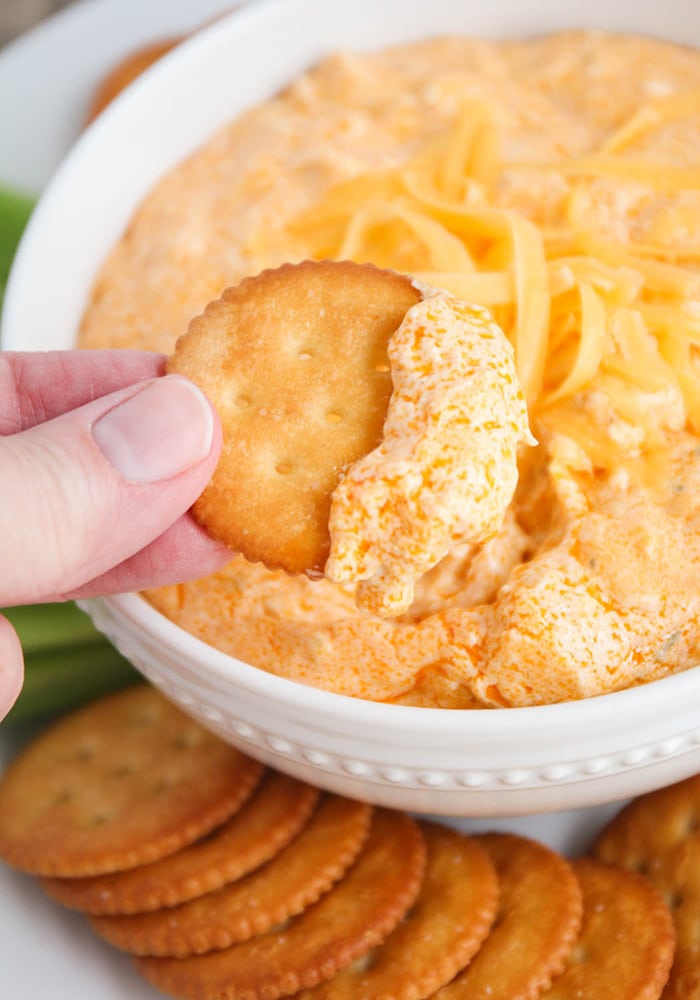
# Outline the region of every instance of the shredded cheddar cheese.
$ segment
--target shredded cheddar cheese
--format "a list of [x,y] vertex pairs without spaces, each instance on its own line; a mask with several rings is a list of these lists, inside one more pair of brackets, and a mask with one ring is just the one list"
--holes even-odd
[[[599,193],[593,185],[601,180],[652,191],[655,198],[700,189],[700,166],[665,163],[636,151],[638,144],[666,125],[700,113],[700,93],[696,91],[653,100],[638,110],[591,154],[548,162],[499,160],[494,112],[484,102],[465,102],[451,129],[407,162],[393,169],[368,172],[331,188],[315,205],[294,217],[275,238],[292,253],[301,244],[315,256],[367,261],[404,270],[465,300],[487,307],[513,343],[518,375],[534,418],[548,427],[558,423],[562,412],[566,429],[599,467],[612,470],[621,457],[615,441],[591,431],[590,422],[570,419],[578,392],[599,387],[613,399],[619,418],[644,424],[638,450],[653,449],[657,426],[645,419],[640,392],[654,392],[682,398],[685,419],[700,432],[700,273],[678,263],[694,256],[686,247],[675,249],[669,227],[655,226],[655,242],[630,236],[622,239],[602,234],[587,218]],[[552,231],[499,204],[494,196],[500,177],[514,172],[536,175],[561,174],[569,185],[563,212],[567,225]],[[700,228],[700,199],[684,215],[684,226]]]

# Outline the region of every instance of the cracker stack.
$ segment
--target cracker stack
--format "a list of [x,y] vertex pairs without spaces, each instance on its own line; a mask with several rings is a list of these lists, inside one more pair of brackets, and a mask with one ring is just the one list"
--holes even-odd
[[[146,685],[101,700],[60,721],[29,746],[0,781],[0,855],[14,867],[40,877],[49,896],[85,913],[98,935],[133,956],[141,973],[163,993],[185,1000],[360,1000],[572,998],[647,1000],[700,997],[700,973],[694,960],[692,931],[697,914],[700,838],[692,830],[700,796],[698,779],[636,801],[599,836],[593,857],[570,862],[542,844],[506,832],[469,836],[447,827],[324,792],[262,767],[199,726]],[[674,903],[673,920],[663,895]]]

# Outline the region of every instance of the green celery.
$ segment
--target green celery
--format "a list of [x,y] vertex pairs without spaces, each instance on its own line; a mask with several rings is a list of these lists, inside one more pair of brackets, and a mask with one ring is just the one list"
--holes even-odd
[[25,657],[30,657],[35,653],[64,644],[73,646],[85,643],[93,644],[97,641],[105,641],[93,624],[89,616],[78,608],[73,602],[63,602],[38,605],[17,606],[5,610],[1,613],[11,621],[21,641]]
[[22,644],[25,662],[25,678],[21,695],[6,718],[8,722],[25,722],[72,709],[96,697],[140,680],[141,676],[121,654],[95,628],[87,615],[71,602],[64,603],[16,607],[1,611],[15,627]]
[[14,255],[24,228],[30,216],[34,206],[34,199],[25,194],[0,188],[0,307],[1,309],[4,290]]

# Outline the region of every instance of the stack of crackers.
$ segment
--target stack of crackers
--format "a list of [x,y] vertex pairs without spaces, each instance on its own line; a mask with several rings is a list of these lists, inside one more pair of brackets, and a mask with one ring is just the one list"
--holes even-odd
[[134,957],[141,974],[166,995],[194,1000],[271,1000],[291,996],[305,1000],[405,1000],[473,998],[607,998],[641,1000],[700,997],[700,874],[700,777],[634,801],[600,834],[590,857],[570,861],[540,843],[505,832],[471,836],[442,825],[323,792],[262,766],[199,726],[147,685],[102,699],[57,723],[27,748],[0,780],[0,855],[10,865],[39,877],[49,896],[86,914],[97,934]]

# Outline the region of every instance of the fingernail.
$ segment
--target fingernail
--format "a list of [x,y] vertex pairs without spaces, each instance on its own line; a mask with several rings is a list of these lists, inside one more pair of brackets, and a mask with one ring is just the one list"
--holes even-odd
[[105,457],[123,478],[134,482],[149,483],[171,478],[183,472],[207,456],[212,446],[214,424],[211,409],[205,397],[193,383],[179,376],[166,376],[151,383],[100,418],[92,427],[93,437]]

